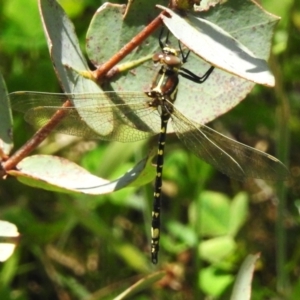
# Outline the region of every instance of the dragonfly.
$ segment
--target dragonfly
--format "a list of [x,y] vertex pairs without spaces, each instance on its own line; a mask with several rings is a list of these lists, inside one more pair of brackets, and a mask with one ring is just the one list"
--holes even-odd
[[[288,177],[288,170],[278,159],[268,154],[238,142],[219,133],[206,125],[197,123],[181,113],[176,107],[176,98],[180,76],[199,84],[204,84],[213,70],[212,66],[203,76],[199,77],[182,66],[187,59],[187,55],[182,55],[182,49],[179,51],[165,44],[161,52],[153,55],[153,61],[159,65],[159,69],[154,78],[150,89],[146,92],[112,92],[77,94],[60,94],[29,92],[16,92],[9,94],[13,109],[23,112],[26,121],[38,127],[46,125],[54,114],[60,110],[64,111],[64,117],[54,130],[58,132],[89,138],[98,138],[103,140],[123,142],[132,142],[158,135],[156,170],[152,216],[151,239],[151,259],[153,264],[157,264],[159,250],[162,178],[164,159],[164,153],[168,124],[170,123],[177,136],[190,151],[199,158],[210,164],[223,173],[234,179],[242,181],[248,178],[258,178],[271,181],[284,180]],[[77,104],[73,107],[61,107],[66,100],[70,100]],[[87,123],[87,119],[92,120],[92,127]]]

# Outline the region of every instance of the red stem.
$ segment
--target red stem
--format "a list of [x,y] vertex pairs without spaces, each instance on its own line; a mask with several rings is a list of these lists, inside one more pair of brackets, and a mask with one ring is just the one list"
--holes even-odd
[[[31,152],[43,141],[44,141],[51,132],[65,116],[67,114],[67,110],[57,110],[53,115],[46,125],[45,125],[36,132],[26,143],[7,160],[2,165],[3,170],[9,170],[13,168],[24,158]],[[72,107],[72,103],[68,100],[61,107]],[[2,175],[1,172],[0,170],[0,175]]]

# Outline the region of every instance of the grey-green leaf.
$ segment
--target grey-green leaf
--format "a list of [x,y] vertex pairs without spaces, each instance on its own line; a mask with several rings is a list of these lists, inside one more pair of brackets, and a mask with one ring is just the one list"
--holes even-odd
[[38,155],[30,156],[21,161],[17,166],[17,170],[11,170],[7,173],[18,178],[18,180],[28,185],[48,190],[70,193],[75,193],[92,194],[96,195],[110,193],[129,186],[141,186],[151,181],[155,176],[155,169],[152,165],[152,160],[155,154],[152,150],[148,157],[142,160],[132,169],[119,178],[113,181],[106,180],[93,175],[81,167],[66,159],[54,156],[44,155]]
[[9,154],[13,146],[13,136],[12,138],[13,125],[11,109],[8,95],[5,82],[3,78],[1,72],[0,74],[0,158]]
[[[74,26],[59,4],[56,1],[50,0],[39,1],[40,12],[51,58],[59,80],[63,89],[67,93],[101,93],[102,89],[93,81],[82,76],[82,72],[90,72],[89,68],[80,48],[78,39],[75,32]],[[80,112],[81,117],[92,129],[94,123],[84,112]],[[112,124],[107,124],[102,133],[104,135],[108,134],[112,129]],[[73,103],[75,107],[79,104],[75,100]]]
[[[263,58],[256,57],[254,53],[218,25],[203,18],[200,13],[188,13],[184,16],[180,15],[169,9],[162,6],[157,6],[161,9],[167,12],[170,16],[163,15],[162,18],[165,24],[170,30],[184,45],[205,60],[216,67],[243,78],[259,84],[270,86],[275,86],[275,79],[268,67],[266,60]],[[239,14],[235,16],[240,19],[241,23],[238,28],[244,29],[248,24],[244,24]],[[255,43],[254,33],[253,35],[253,43]],[[234,14],[230,21],[235,17]],[[252,32],[255,33],[254,27]]]
[[257,255],[248,255],[241,266],[237,277],[234,285],[232,294],[230,300],[247,300],[251,299],[251,286],[255,265],[255,264],[258,259],[260,255],[256,254]]
[[[204,124],[212,120],[231,109],[247,96],[253,87],[254,83],[233,75],[220,69],[215,69],[208,80],[203,84],[199,85],[184,78],[180,78],[179,88],[175,106],[187,117],[199,123]],[[278,18],[266,13],[250,1],[243,2],[230,0],[228,4],[217,6],[207,12],[201,12],[203,18],[221,28],[252,51],[254,55],[265,60],[269,55],[273,30]],[[96,65],[101,64],[133,37],[142,27],[135,21],[135,16],[146,12],[154,18],[151,6],[144,10],[144,4],[140,1],[134,1],[127,17],[123,23],[121,7],[118,12],[115,6],[107,5],[103,7],[96,13],[90,26],[87,38],[87,50],[90,58]],[[126,57],[122,63],[134,62],[131,69],[118,75],[110,84],[109,89],[117,92],[122,91],[143,91],[150,88],[151,81],[156,71],[153,67],[151,61],[138,65],[134,63],[152,56],[153,52],[160,50],[157,35],[147,39],[146,43],[144,43]],[[201,76],[207,71],[210,65],[195,55],[190,55],[184,67]],[[110,24],[113,20],[116,24],[112,27],[114,39],[111,39],[110,27],[103,24]],[[178,48],[177,40],[171,37],[171,46]],[[249,26],[239,27],[240,20],[246,20]],[[235,9],[235,18],[230,17],[233,5]],[[151,18],[144,16],[144,22],[150,22]],[[182,30],[182,34],[187,35],[186,30]],[[252,13],[247,13],[244,6]],[[102,42],[109,38],[109,43]],[[260,27],[259,20],[263,22]],[[222,52],[217,54],[222,57]]]
[[[146,1],[136,0],[131,5],[125,18],[123,20],[124,6],[110,3],[106,3],[101,6],[94,15],[89,27],[86,38],[86,48],[89,59],[93,62],[96,67],[104,63],[114,55],[152,21],[160,12],[154,6],[158,3],[163,4],[165,0],[150,0]],[[124,70],[120,75],[114,77],[112,81],[102,88],[117,91],[143,91],[149,87],[155,70],[151,59],[154,52],[160,51],[158,40],[159,30],[156,33],[150,36],[141,44],[126,56],[118,66]]]

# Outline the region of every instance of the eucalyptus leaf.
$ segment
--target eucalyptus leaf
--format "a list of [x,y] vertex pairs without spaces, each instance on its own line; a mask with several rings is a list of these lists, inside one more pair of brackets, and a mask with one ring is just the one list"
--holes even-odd
[[[102,91],[100,87],[93,81],[81,75],[82,71],[88,73],[90,72],[85,58],[81,51],[78,39],[75,32],[74,26],[57,1],[51,0],[39,0],[39,7],[50,54],[56,73],[63,89],[67,93],[101,93]],[[113,128],[112,124],[108,123],[101,128],[101,134],[105,136],[111,132]],[[94,121],[89,118],[84,112],[79,112],[82,119],[92,128],[94,128]],[[76,99],[69,99],[75,107],[81,105],[75,101]]]
[[[196,121],[202,123],[206,123],[225,113],[238,104],[252,90],[254,83],[228,73],[219,69],[215,69],[208,80],[203,84],[199,85],[181,78],[176,102],[176,106],[183,114]],[[221,28],[250,50],[256,57],[266,60],[269,57],[271,46],[274,28],[278,22],[279,18],[265,11],[253,1],[247,0],[229,0],[222,4],[214,7],[205,12],[193,13]],[[195,55],[189,55],[188,62],[183,66],[201,77],[209,67],[209,65]],[[222,58],[222,53],[215,53]]]
[[20,234],[19,235],[18,229],[15,224],[12,223],[7,221],[1,220],[0,221],[0,261],[3,262],[7,260],[13,253],[16,246],[17,240]]
[[[226,112],[243,100],[253,87],[254,83],[228,73],[216,68],[208,80],[202,85],[197,84],[181,77],[175,106],[186,116],[199,123],[205,124]],[[231,36],[261,60],[265,60],[269,55],[273,30],[278,18],[268,14],[251,1],[235,1],[229,0],[225,4],[214,7],[206,12],[201,12],[201,18]],[[144,1],[134,1],[130,10],[131,15],[122,20],[122,8],[110,5],[102,6],[95,15],[89,29],[87,37],[87,50],[89,57],[97,66],[102,64],[116,51],[122,47],[143,28],[134,18],[138,15],[146,12],[150,15],[153,11],[150,6],[145,7]],[[156,34],[138,47],[123,60],[120,65],[132,62],[131,66],[123,72],[112,79],[108,84],[104,86],[104,90],[112,90],[116,92],[125,91],[143,91],[148,90],[152,83],[152,79],[156,71],[153,66],[151,61],[147,61],[154,52],[160,51]],[[211,65],[191,53],[184,67],[201,77]],[[172,47],[178,48],[178,41],[170,36],[170,43]],[[248,26],[239,27],[241,20],[245,20]],[[188,32],[182,27],[181,32],[185,37]],[[221,53],[217,52],[216,57],[223,57]],[[152,19],[144,16],[144,22]],[[206,47],[205,51],[211,52],[211,49]],[[235,13],[233,19],[232,14],[233,7]],[[185,22],[182,16],[179,22]],[[174,130],[169,126],[169,133]],[[112,39],[111,27],[114,31]],[[139,64],[144,60],[147,60],[144,64]],[[111,26],[105,26],[112,23],[116,23]],[[247,9],[253,12],[248,13]]]
[[[142,30],[159,14],[159,10],[154,6],[158,3],[165,4],[165,0],[135,0],[131,5],[125,19],[123,18],[124,6],[110,3],[103,4],[96,12],[91,21],[86,38],[86,50],[89,58],[96,67],[103,64],[115,54]],[[151,83],[151,79],[154,75],[155,69],[152,62],[152,57],[153,53],[160,51],[158,39],[160,28],[156,33],[150,36],[141,44],[126,56],[118,66],[124,71],[115,77],[109,82],[102,87],[106,90],[123,91],[144,91],[148,89]]]
[[110,181],[103,179],[91,174],[80,166],[63,158],[45,155],[36,155],[28,157],[21,161],[17,166],[17,170],[11,170],[6,173],[16,177],[18,180],[27,185],[53,191],[72,193],[94,194],[95,195],[109,193],[126,187],[143,185],[154,179],[155,171],[151,162],[154,156],[154,151],[152,151],[148,158],[142,160],[132,169],[119,178],[113,181]]
[[[250,50],[227,32],[217,25],[201,17],[201,13],[187,13],[183,16],[163,6],[156,6],[169,14],[161,16],[165,24],[178,40],[210,64],[228,72],[259,84],[263,84],[269,86],[274,86],[275,80],[268,67],[266,60],[255,56]],[[250,25],[244,23],[240,15],[236,15],[241,20],[239,28],[244,29],[244,27]],[[250,6],[252,4],[248,2]],[[255,39],[252,41],[255,43]]]
[[10,152],[13,146],[13,137],[12,139],[13,125],[12,116],[9,98],[8,95],[5,82],[3,78],[1,72],[0,75],[0,161],[3,156],[7,156]]

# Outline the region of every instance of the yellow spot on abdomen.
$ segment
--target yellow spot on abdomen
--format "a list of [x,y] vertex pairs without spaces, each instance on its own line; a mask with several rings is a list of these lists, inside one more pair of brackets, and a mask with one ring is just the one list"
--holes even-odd
[[152,238],[158,238],[159,234],[159,229],[156,228],[155,230],[152,226],[151,230],[151,234]]

